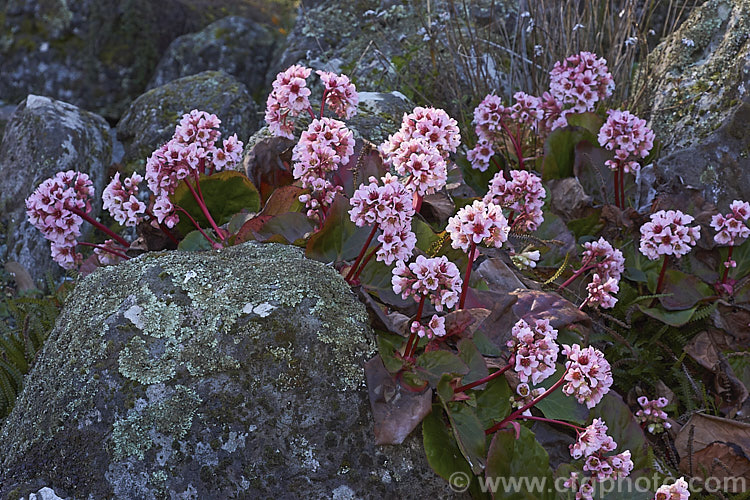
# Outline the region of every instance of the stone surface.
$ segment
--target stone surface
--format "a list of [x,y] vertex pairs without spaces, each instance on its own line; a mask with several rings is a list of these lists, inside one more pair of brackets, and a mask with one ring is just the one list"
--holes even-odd
[[0,60],[4,69],[0,74],[0,99],[16,104],[31,92],[63,100],[96,112],[111,120],[119,118],[131,101],[145,89],[158,62],[172,40],[181,35],[199,30],[216,20],[229,15],[240,15],[268,23],[275,17],[286,21],[290,7],[290,0],[72,0],[8,0],[0,3]]
[[746,128],[750,117],[750,0],[709,0],[694,11],[675,33],[662,42],[649,56],[649,73],[643,77],[649,79],[645,94],[640,100],[644,117],[650,117],[650,124],[663,146],[662,155],[656,166],[657,182],[699,186],[708,200],[724,207],[734,199],[750,199],[750,131]]
[[224,138],[236,133],[239,140],[244,142],[258,127],[258,107],[248,93],[245,85],[223,71],[205,71],[195,75],[181,78],[151,90],[136,99],[117,125],[117,138],[122,142],[125,151],[123,161],[127,163],[134,162],[143,165],[152,152],[171,138],[177,125],[183,114],[197,109],[216,114],[222,122],[220,129]]
[[[4,260],[17,261],[30,272],[34,279],[43,278],[48,271],[58,274],[61,270],[50,258],[49,244],[38,231],[26,219],[24,201],[42,181],[58,172],[74,169],[89,174],[99,197],[107,180],[106,172],[111,163],[112,143],[108,124],[102,117],[80,109],[70,104],[30,94],[17,108],[6,125],[0,149],[0,181],[3,187],[0,191],[0,221],[6,230]],[[101,203],[94,203],[92,212],[96,217]]]
[[374,446],[373,427],[364,381],[363,364],[376,350],[364,306],[356,300],[342,278],[328,266],[304,258],[300,248],[253,242],[215,252],[147,254],[114,267],[102,268],[83,279],[72,295],[27,379],[24,389],[0,433],[0,498],[27,494],[49,486],[61,497],[137,499],[168,498],[449,498],[447,483],[435,476],[426,464],[418,432],[399,447]]
[[149,90],[179,78],[199,73],[208,70],[223,70],[245,84],[251,95],[258,97],[265,92],[265,77],[275,45],[275,40],[272,32],[253,20],[237,16],[233,16],[216,21],[197,33],[183,35],[173,41],[160,61],[148,86]]

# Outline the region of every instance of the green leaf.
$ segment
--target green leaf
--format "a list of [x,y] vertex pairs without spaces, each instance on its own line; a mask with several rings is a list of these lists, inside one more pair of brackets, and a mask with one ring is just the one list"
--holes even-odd
[[440,238],[427,223],[415,216],[412,220],[412,231],[415,235],[417,240],[415,247],[425,252],[429,252],[430,248],[437,243]]
[[423,421],[422,425],[423,437],[423,444],[427,460],[431,468],[441,477],[447,481],[455,481],[454,488],[460,489],[465,487],[465,483],[459,483],[463,479],[469,481],[469,491],[473,499],[480,499],[489,497],[480,489],[477,477],[472,473],[471,468],[461,452],[451,431],[444,421],[442,407],[433,404],[433,410]]
[[397,335],[384,332],[378,331],[376,336],[377,340],[378,351],[385,367],[391,374],[398,372],[403,366],[403,360],[396,358],[394,354],[398,351],[404,342],[403,338]]
[[[209,250],[213,249],[212,244],[197,230],[188,233],[178,245],[177,249],[179,250],[192,252]],[[204,232],[213,237],[213,233],[209,230]]]
[[469,372],[461,379],[461,384],[468,384],[481,379],[489,375],[486,364],[481,354],[474,343],[469,339],[463,339],[458,342],[459,357],[469,368]]
[[568,228],[574,233],[577,242],[578,241],[585,236],[598,234],[605,225],[601,222],[601,210],[595,210],[592,214],[586,217],[568,221],[567,224]]
[[713,289],[695,276],[684,273],[678,270],[670,269],[666,270],[662,293],[671,295],[658,298],[664,308],[671,311],[678,310],[684,310],[695,306],[700,300],[714,295]]
[[476,399],[476,414],[482,424],[483,428],[487,429],[499,422],[510,414],[511,407],[510,398],[512,392],[505,378],[506,377],[500,376],[488,382],[484,390],[478,392]]
[[488,480],[497,481],[498,490],[494,498],[506,500],[550,500],[554,499],[552,472],[549,466],[549,455],[536,440],[533,432],[521,424],[519,438],[516,440],[516,431],[512,428],[500,430],[493,437],[489,450],[485,475]]
[[639,304],[638,306],[639,310],[648,316],[658,320],[668,325],[675,327],[680,327],[688,323],[697,309],[697,305],[687,310],[675,311],[666,311],[660,308],[650,308]]
[[325,222],[320,230],[311,236],[306,248],[306,257],[327,263],[338,262],[355,259],[366,241],[372,229],[371,227],[357,227],[350,219],[348,212],[351,208],[348,199],[338,194],[329,209]]
[[614,392],[607,393],[600,403],[591,410],[591,418],[602,418],[608,427],[608,433],[618,445],[614,453],[619,453],[625,450],[630,450],[635,470],[650,468],[651,464],[648,455],[648,444],[643,431],[637,423],[627,404]]
[[[244,210],[257,213],[260,209],[260,197],[258,191],[249,179],[242,173],[235,171],[223,171],[209,176],[201,175],[199,179],[200,187],[207,209],[218,226],[228,223],[234,215]],[[203,229],[211,226],[187,185],[188,177],[179,184],[170,198],[174,204],[186,210]],[[181,214],[177,228],[182,234],[186,234],[195,228],[185,215]],[[194,181],[190,179],[191,184],[197,192]]]
[[272,217],[264,223],[260,229],[255,234],[257,241],[265,242],[270,240],[275,236],[280,236],[282,240],[281,242],[290,244],[303,238],[307,234],[313,231],[313,227],[306,215],[299,212],[287,212]]
[[[547,418],[575,423],[582,426],[588,420],[589,411],[586,406],[581,404],[573,397],[566,395],[559,389],[554,391],[548,396],[535,405]],[[565,369],[564,365],[558,364],[555,373],[544,381],[538,386],[548,389],[564,375]]]
[[451,383],[454,377],[450,374],[444,374],[438,383],[436,392],[443,403],[447,403],[451,401],[454,395],[454,391],[452,383]]
[[480,353],[485,356],[492,357],[498,357],[502,355],[502,351],[493,343],[487,338],[486,334],[481,331],[475,331],[472,339]]
[[578,143],[585,140],[592,144],[596,144],[596,136],[587,130],[581,127],[568,126],[551,132],[544,144],[544,157],[542,171],[542,177],[544,181],[561,178],[572,177],[574,173],[573,169],[575,157],[575,148]]
[[484,429],[473,409],[465,403],[457,402],[444,404],[448,417],[459,447],[474,473],[479,475],[484,470],[484,466],[486,454],[486,439]]
[[495,154],[487,170],[483,172],[473,168],[468,160],[463,156],[457,158],[456,161],[460,168],[463,176],[464,182],[475,191],[478,196],[483,196],[487,193],[490,182],[499,169],[495,162],[499,162],[501,165],[505,163],[502,155]]
[[447,351],[441,350],[425,352],[417,358],[417,363],[416,367],[421,377],[428,381],[432,387],[436,387],[443,374],[450,373],[448,374],[462,375],[466,374],[469,370],[468,366],[457,356]]
[[589,132],[594,136],[598,136],[599,131],[604,123],[604,119],[595,113],[591,112],[571,114],[566,117],[569,125],[583,128]]

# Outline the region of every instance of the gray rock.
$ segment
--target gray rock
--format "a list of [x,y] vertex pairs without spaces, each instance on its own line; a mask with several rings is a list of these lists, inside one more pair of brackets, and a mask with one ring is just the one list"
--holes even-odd
[[659,45],[649,56],[649,73],[640,77],[647,79],[646,93],[641,100],[646,106],[641,112],[650,118],[650,125],[663,145],[662,158],[656,165],[657,181],[700,187],[704,196],[722,210],[734,199],[750,199],[750,161],[748,155],[750,140],[747,125],[750,115],[750,2],[746,0],[709,0],[695,10],[678,30]]
[[216,114],[222,121],[220,129],[224,138],[236,133],[239,139],[244,142],[258,127],[258,107],[248,93],[245,85],[223,71],[205,71],[196,75],[181,78],[147,92],[135,100],[117,125],[117,138],[122,142],[125,151],[123,160],[125,163],[136,162],[143,165],[152,152],[171,138],[182,115],[196,109]]
[[[61,269],[51,261],[49,245],[40,232],[28,223],[25,213],[25,200],[42,181],[60,171],[77,170],[89,174],[98,195],[102,192],[106,179],[107,170],[111,163],[112,143],[108,124],[102,117],[80,109],[70,104],[31,94],[16,109],[6,126],[0,149],[0,178],[3,188],[0,192],[0,221],[6,229],[6,251],[3,259],[16,261],[28,270],[35,279],[43,278],[48,271],[58,275]],[[93,216],[97,215],[100,203],[93,203]]]
[[275,44],[274,36],[269,30],[251,19],[235,16],[216,21],[197,33],[180,36],[173,41],[160,61],[148,86],[149,90],[179,78],[199,73],[206,70],[223,70],[245,84],[251,95],[259,97],[265,93],[265,75],[268,68]]
[[356,300],[342,278],[328,266],[305,259],[299,248],[254,242],[216,252],[147,254],[114,267],[103,268],[84,278],[73,293],[27,379],[24,389],[0,433],[0,496],[24,495],[49,485],[60,497],[133,499],[170,498],[338,498],[443,498],[451,495],[446,484],[426,466],[418,432],[399,447],[378,447],[373,444],[373,425],[364,383],[363,362],[376,351],[364,306]]

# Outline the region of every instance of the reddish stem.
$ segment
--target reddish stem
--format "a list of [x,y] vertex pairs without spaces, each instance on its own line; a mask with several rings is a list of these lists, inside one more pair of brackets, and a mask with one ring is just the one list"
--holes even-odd
[[322,119],[324,114],[325,104],[328,91],[326,88],[323,92],[322,97],[320,111],[320,118]]
[[376,246],[375,246],[363,261],[353,278],[353,280],[357,280],[359,278],[360,274],[367,265],[372,258],[376,253],[382,246],[382,243],[380,243]]
[[582,274],[587,271],[596,267],[596,264],[591,264],[587,265],[583,265],[579,270],[575,271],[573,275],[569,278],[562,284],[559,287],[560,290],[567,287],[569,285],[577,278]]
[[371,232],[363,246],[355,262],[349,271],[345,279],[348,281],[352,278],[356,269],[360,263],[364,255],[372,240],[375,235],[378,228],[377,224],[374,224]]
[[[729,266],[726,266],[724,271],[723,274],[721,283],[725,285],[728,277],[729,270]],[[727,260],[726,262],[730,262],[732,260],[733,246],[734,245],[730,245],[729,248]]]
[[307,110],[310,114],[313,120],[316,120],[317,118],[312,108],[313,107],[308,107]]
[[415,192],[413,196],[413,205],[415,213],[419,213],[421,209],[423,198],[422,196]]
[[73,207],[68,209],[69,210],[94,226],[106,234],[126,248],[129,248],[130,244],[123,238],[115,233],[107,227],[102,224],[94,219],[84,212],[77,208]]
[[[416,337],[416,333],[412,332],[407,343],[404,353],[404,359],[410,359],[413,355],[413,353],[416,349],[418,342],[415,342]],[[426,295],[422,295],[419,305],[415,321],[418,322],[420,321],[426,297]]]
[[619,170],[619,166],[618,168],[614,170],[614,188],[615,200],[615,204],[619,209],[620,207],[619,192],[619,177],[620,173]]
[[175,206],[175,209],[180,211],[184,213],[188,217],[192,223],[200,233],[202,235],[211,243],[212,247],[217,248],[221,248],[220,244],[216,242],[205,233],[200,226],[186,210],[179,206]]
[[504,427],[509,422],[518,418],[527,410],[548,396],[558,388],[565,382],[565,376],[567,373],[567,369],[562,377],[553,385],[542,394],[533,400],[514,412],[497,424],[484,432],[487,435],[491,434]]
[[619,178],[620,186],[620,201],[622,206],[619,208],[624,209],[625,207],[625,195],[624,184],[625,172],[621,170],[620,175],[620,180]]
[[476,244],[472,241],[468,258],[468,262],[466,271],[459,302],[458,309],[463,309],[468,289],[470,276],[474,259],[474,256],[476,248]]
[[667,267],[669,257],[668,255],[664,255],[662,267],[659,276],[656,289],[654,294],[658,294],[661,292],[661,288],[663,284],[665,276],[665,272]]
[[77,245],[86,246],[100,249],[107,252],[124,259],[129,261],[130,257],[125,254],[109,248],[105,246],[86,242],[77,242]]
[[188,179],[184,180],[200,208],[206,218],[214,231],[222,242],[224,241],[223,231],[219,229],[219,228],[209,212],[203,198],[198,178],[198,174],[196,174],[195,181],[198,192],[193,188]]
[[502,128],[506,133],[509,137],[514,148],[518,163],[519,169],[520,170],[524,168],[524,162],[522,150],[521,146],[517,137],[510,131],[506,125],[503,120],[500,120],[500,124]]
[[557,424],[569,427],[574,429],[578,432],[586,431],[584,430],[586,429],[563,421],[541,417],[525,415],[522,415],[517,418],[521,419],[539,421],[552,424]]
[[509,360],[508,364],[499,370],[483,378],[474,382],[457,387],[454,389],[454,393],[460,393],[478,386],[488,382],[501,375],[511,368],[514,364],[514,355]]

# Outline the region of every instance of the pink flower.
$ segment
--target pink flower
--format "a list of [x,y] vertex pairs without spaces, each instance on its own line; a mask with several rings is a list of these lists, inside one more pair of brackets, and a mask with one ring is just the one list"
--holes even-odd
[[604,421],[599,418],[595,418],[585,431],[579,435],[575,444],[569,446],[571,455],[575,459],[579,459],[583,457],[588,457],[593,454],[614,451],[617,445],[611,437],[607,435],[608,428]]
[[518,225],[527,231],[535,231],[544,220],[542,210],[546,191],[542,185],[541,179],[536,175],[524,170],[510,170],[511,181],[506,180],[502,171],[498,172],[490,182],[488,193],[484,197],[484,203],[492,203],[510,209],[516,218],[512,225]]
[[390,265],[396,261],[406,261],[412,256],[416,242],[416,235],[411,231],[410,226],[405,225],[400,227],[386,229],[377,239],[382,245],[376,252],[376,261],[383,261],[386,265]]
[[495,153],[492,143],[483,139],[480,139],[475,146],[475,147],[468,151],[467,157],[473,168],[483,172],[489,168],[489,164],[492,157]]
[[479,200],[475,200],[472,205],[463,206],[454,217],[449,218],[446,230],[450,234],[453,248],[469,252],[472,244],[483,244],[500,248],[507,239],[510,231],[507,221],[503,215],[500,207],[491,203],[485,203]]
[[687,500],[690,496],[690,492],[688,488],[688,484],[682,476],[672,484],[664,484],[657,489],[654,500]]
[[625,260],[621,251],[615,248],[601,236],[597,241],[588,242],[584,243],[584,250],[582,258],[583,267],[593,265],[599,275],[605,280],[611,277],[619,281],[624,268]]
[[563,345],[563,354],[567,356],[565,380],[567,381],[562,390],[566,395],[575,397],[579,403],[585,403],[588,408],[593,408],[609,390],[613,382],[610,365],[604,357],[602,352],[592,347],[581,349],[580,345],[574,344],[573,346]]
[[[105,266],[110,265],[114,265],[122,261],[123,259],[115,254],[98,247],[94,248],[94,252],[100,265]],[[124,253],[126,249],[124,249],[113,240],[109,239],[102,244],[103,247],[119,252]]]
[[411,326],[410,331],[421,338],[426,336],[429,340],[435,337],[442,337],[446,335],[445,324],[445,318],[433,315],[431,319],[427,325],[422,325],[419,321],[414,321]]
[[139,190],[138,185],[144,178],[136,173],[120,182],[120,173],[117,172],[105,189],[102,196],[103,202],[103,206],[119,224],[129,227],[136,226],[140,216],[146,212],[146,204],[138,200],[136,196]]
[[331,72],[317,71],[318,74],[325,86],[325,102],[341,119],[349,119],[357,112],[358,96],[355,86],[346,75],[337,75]]
[[641,235],[640,250],[642,254],[651,260],[657,260],[662,255],[673,255],[677,258],[688,253],[700,237],[700,226],[686,226],[693,221],[693,217],[674,210],[665,211],[661,210],[651,215],[651,221],[644,224],[640,229]]
[[618,278],[610,277],[603,280],[599,274],[595,273],[592,278],[592,282],[587,285],[588,296],[585,303],[592,307],[600,306],[605,309],[609,309],[614,307],[618,299],[613,296],[619,291]]
[[667,406],[668,400],[662,397],[654,400],[649,400],[646,396],[638,397],[638,402],[642,409],[638,410],[635,415],[639,422],[646,427],[650,433],[655,434],[662,432],[666,429],[671,428],[671,424],[667,421],[668,415],[661,409]]
[[555,364],[559,351],[559,347],[556,341],[557,337],[557,331],[549,325],[549,320],[535,320],[532,326],[521,318],[512,328],[513,339],[506,344],[515,355],[515,365],[514,369],[518,374],[521,381],[526,383],[530,380],[535,385],[546,379],[555,372]]
[[352,221],[359,227],[376,224],[382,230],[396,230],[406,226],[410,227],[414,212],[411,199],[411,193],[399,182],[398,178],[388,173],[382,179],[383,185],[379,186],[375,177],[370,177],[368,185],[362,184],[354,193],[350,201],[352,208],[349,212]]
[[457,267],[444,256],[429,258],[419,255],[414,262],[407,266],[403,261],[397,261],[396,266],[393,272],[392,283],[394,293],[401,294],[403,300],[412,295],[418,302],[425,295],[440,313],[444,308],[450,309],[457,303],[462,283]]
[[654,132],[646,126],[646,121],[633,115],[629,111],[609,110],[607,120],[600,130],[598,136],[599,144],[607,149],[615,151],[615,160],[607,160],[606,164],[613,170],[621,169],[626,173],[631,172],[636,173],[640,168],[640,164],[636,161],[629,161],[630,158],[646,158],[653,146]]
[[550,73],[550,95],[563,107],[568,107],[578,113],[593,111],[597,102],[610,96],[614,88],[613,78],[608,69],[606,60],[590,52],[581,52],[555,64]]
[[750,218],[750,203],[734,200],[730,206],[731,212],[726,215],[717,214],[712,217],[711,227],[718,232],[714,237],[717,244],[735,246],[737,242],[750,236],[750,228],[746,225],[746,221]]
[[91,209],[91,198],[94,193],[93,184],[87,174],[70,170],[65,172],[59,172],[55,176],[43,181],[25,202],[29,220],[51,243],[51,252],[53,260],[66,269],[70,269],[76,266],[81,260],[81,255],[75,252],[75,247],[78,243],[77,239],[81,233],[81,226],[84,220],[73,211],[78,211],[88,214]]

